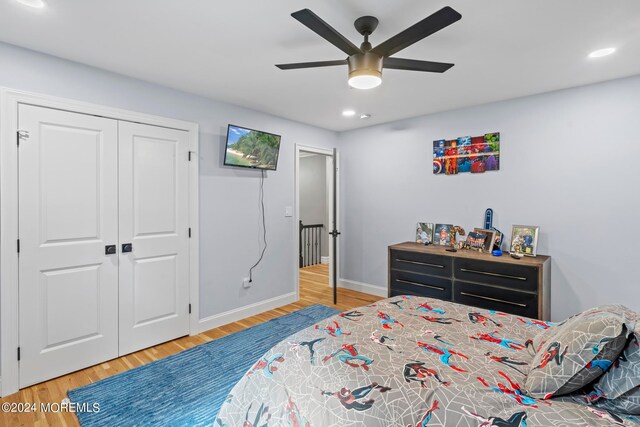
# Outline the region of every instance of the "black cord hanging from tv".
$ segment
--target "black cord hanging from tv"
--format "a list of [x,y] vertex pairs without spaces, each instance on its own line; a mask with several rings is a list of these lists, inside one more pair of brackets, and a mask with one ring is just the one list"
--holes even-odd
[[262,220],[263,236],[264,246],[262,250],[261,254],[257,262],[250,268],[249,273],[249,283],[253,282],[252,281],[252,273],[253,269],[259,265],[263,258],[267,248],[267,242],[266,235],[267,237],[266,223],[264,201],[264,183],[265,173],[264,169],[261,169],[261,177],[259,194],[260,208],[261,216]]

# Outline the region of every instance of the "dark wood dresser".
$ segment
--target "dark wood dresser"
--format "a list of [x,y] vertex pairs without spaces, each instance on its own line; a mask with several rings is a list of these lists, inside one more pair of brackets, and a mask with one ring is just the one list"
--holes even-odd
[[426,246],[412,242],[408,242],[389,246],[389,296],[408,295],[425,296],[517,315],[545,320],[550,320],[550,257],[541,255],[534,257],[525,257],[519,260],[513,259],[507,252],[500,257],[468,250],[446,251],[447,247],[430,245]]

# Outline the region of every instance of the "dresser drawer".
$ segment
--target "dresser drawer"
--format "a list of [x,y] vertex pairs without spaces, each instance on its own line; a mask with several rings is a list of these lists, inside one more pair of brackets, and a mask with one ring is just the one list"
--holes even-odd
[[409,294],[418,296],[431,297],[439,299],[451,301],[452,297],[452,283],[450,279],[443,278],[439,277],[429,276],[403,271],[392,270],[391,275],[391,281],[390,292],[391,296]]
[[455,264],[455,275],[456,279],[506,287],[510,289],[534,292],[538,292],[538,269],[534,267],[523,266],[496,262],[490,262],[465,259],[456,259]]
[[456,281],[454,292],[453,301],[457,303],[528,317],[534,318],[538,318],[538,296],[533,294],[509,290],[483,285],[465,282]]
[[422,253],[418,252],[400,251],[391,250],[390,254],[391,268],[394,269],[439,276],[444,277],[451,277],[452,273],[452,259],[449,257]]

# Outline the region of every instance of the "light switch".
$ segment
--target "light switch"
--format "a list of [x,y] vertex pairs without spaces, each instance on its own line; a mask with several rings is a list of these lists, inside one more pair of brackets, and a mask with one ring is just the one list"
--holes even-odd
[[289,206],[286,206],[285,209],[285,217],[292,217],[293,215],[293,207]]

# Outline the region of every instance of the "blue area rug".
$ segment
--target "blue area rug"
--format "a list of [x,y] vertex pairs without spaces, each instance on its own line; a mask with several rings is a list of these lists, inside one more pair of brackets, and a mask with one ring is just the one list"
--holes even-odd
[[212,425],[223,402],[233,387],[263,354],[288,336],[338,313],[338,310],[321,305],[314,305],[201,345],[100,381],[68,392],[71,401],[78,404],[87,403],[89,408],[95,402],[99,403],[100,411],[92,413],[76,413],[83,427],[104,426],[197,426]]

